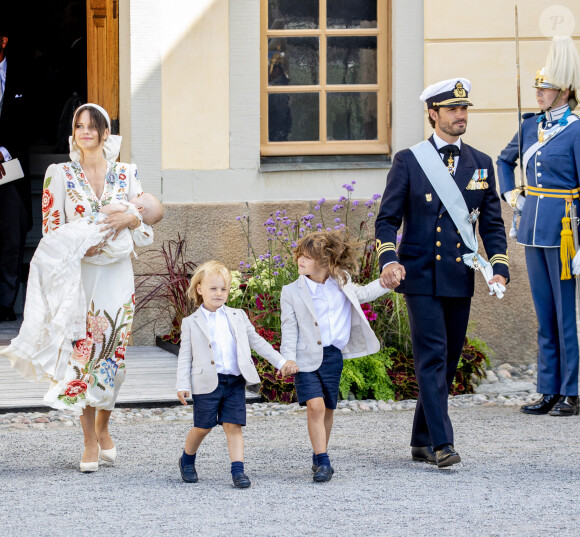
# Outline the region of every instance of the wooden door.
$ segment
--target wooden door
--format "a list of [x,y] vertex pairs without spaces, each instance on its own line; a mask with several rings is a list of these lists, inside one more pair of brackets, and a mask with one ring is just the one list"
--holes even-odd
[[117,134],[119,130],[119,45],[118,0],[86,0],[87,10],[87,65],[88,87],[88,102],[92,102],[100,105],[106,109],[110,116],[112,125],[112,133]]

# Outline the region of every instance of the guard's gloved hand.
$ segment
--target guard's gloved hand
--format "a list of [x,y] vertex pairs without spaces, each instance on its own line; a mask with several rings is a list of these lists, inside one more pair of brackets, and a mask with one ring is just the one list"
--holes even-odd
[[576,277],[576,275],[580,275],[580,249],[576,254],[572,261],[572,272]]
[[526,199],[522,194],[522,190],[517,188],[513,190],[508,191],[503,194],[506,201],[510,206],[514,208],[514,211],[521,213],[523,209]]

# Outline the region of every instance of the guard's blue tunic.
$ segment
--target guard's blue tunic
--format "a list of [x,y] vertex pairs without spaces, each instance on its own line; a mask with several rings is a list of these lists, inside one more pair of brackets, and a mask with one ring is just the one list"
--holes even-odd
[[[566,205],[563,191],[572,191],[579,188],[580,164],[580,121],[575,121],[551,139],[530,158],[525,171],[527,184],[536,195],[528,195],[523,209],[517,236],[518,243],[525,245],[528,274],[538,322],[538,393],[578,396],[578,365],[579,357],[575,310],[574,280],[560,280],[561,266],[559,251],[561,239],[562,219],[565,215]],[[501,153],[497,161],[498,176],[501,195],[515,188],[514,169],[519,156],[517,134]],[[538,139],[538,114],[525,114],[522,126],[522,156]],[[548,120],[547,129],[553,125]]]

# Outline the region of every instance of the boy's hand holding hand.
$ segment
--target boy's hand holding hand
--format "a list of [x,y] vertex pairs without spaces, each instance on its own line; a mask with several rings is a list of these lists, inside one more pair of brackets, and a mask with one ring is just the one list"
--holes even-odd
[[179,391],[177,392],[177,396],[180,401],[183,405],[187,406],[188,404],[186,400],[190,395],[190,392],[187,390],[183,391]]
[[297,363],[291,360],[287,360],[280,370],[282,375],[287,376],[292,375],[298,372],[298,368]]

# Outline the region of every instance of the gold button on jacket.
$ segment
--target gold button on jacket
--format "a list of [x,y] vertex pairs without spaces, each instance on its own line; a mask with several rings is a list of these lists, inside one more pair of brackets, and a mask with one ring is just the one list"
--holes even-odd
[[441,260],[441,256],[439,255],[437,255],[436,258],[436,260]]
[[440,247],[441,246],[441,242],[439,241],[437,241],[436,244],[437,247]]

